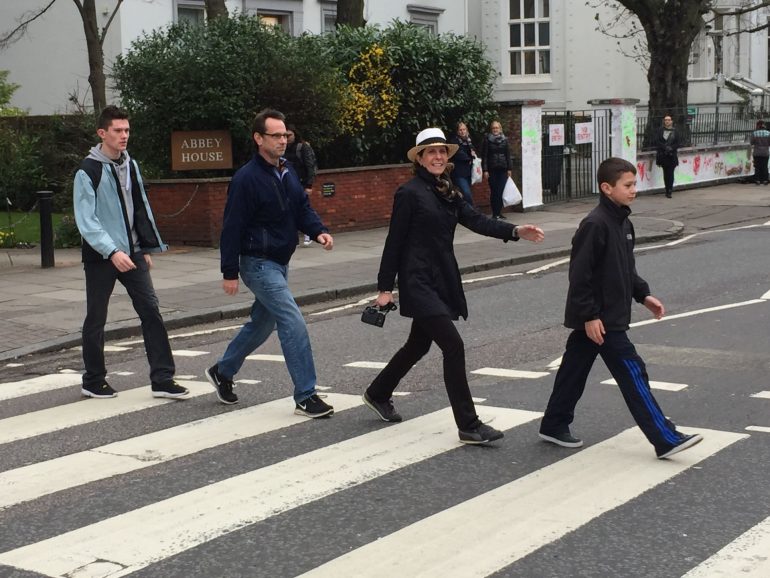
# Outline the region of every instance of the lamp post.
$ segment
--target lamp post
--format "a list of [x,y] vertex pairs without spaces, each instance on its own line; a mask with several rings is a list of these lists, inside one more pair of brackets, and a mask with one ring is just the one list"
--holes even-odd
[[715,113],[714,130],[714,136],[713,141],[716,145],[718,141],[719,125],[719,112],[721,89],[724,84],[724,77],[722,73],[722,48],[723,30],[717,31],[710,31],[706,33],[710,36],[714,44],[715,52],[715,69],[716,91]]

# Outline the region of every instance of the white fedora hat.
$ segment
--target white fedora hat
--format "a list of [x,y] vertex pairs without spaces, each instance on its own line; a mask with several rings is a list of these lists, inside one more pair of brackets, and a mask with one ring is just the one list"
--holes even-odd
[[411,162],[415,162],[417,154],[426,148],[432,146],[443,145],[447,147],[448,155],[449,159],[455,154],[460,145],[447,143],[444,133],[440,128],[428,128],[421,131],[416,138],[416,145],[407,151],[407,157]]

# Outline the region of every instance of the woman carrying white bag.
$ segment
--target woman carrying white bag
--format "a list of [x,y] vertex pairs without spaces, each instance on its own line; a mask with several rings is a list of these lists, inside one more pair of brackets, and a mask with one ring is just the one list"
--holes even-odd
[[523,199],[521,193],[510,175],[507,179],[502,195],[502,199],[504,207],[512,206],[521,203]]
[[[466,124],[461,121],[457,123],[456,132],[448,141],[451,144],[455,144],[459,147],[452,160],[454,166],[451,172],[450,177],[452,181],[461,191],[465,200],[468,204],[473,205],[473,201],[471,185],[481,181],[481,162],[477,155]],[[477,166],[478,164],[478,181],[474,179]]]

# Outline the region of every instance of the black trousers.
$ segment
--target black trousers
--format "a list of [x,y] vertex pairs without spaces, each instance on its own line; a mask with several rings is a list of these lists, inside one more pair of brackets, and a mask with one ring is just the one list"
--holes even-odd
[[413,319],[410,333],[404,346],[399,349],[387,365],[374,380],[367,390],[368,395],[375,401],[385,401],[389,400],[400,381],[408,372],[430,349],[432,342],[436,343],[442,351],[443,361],[444,382],[457,426],[462,430],[472,429],[480,425],[467,381],[463,341],[449,315]]
[[665,191],[668,195],[672,192],[674,184],[674,171],[676,167],[675,164],[667,162],[661,165],[661,167],[663,172],[664,180]]
[[601,356],[615,380],[634,419],[644,434],[657,450],[666,451],[681,441],[683,435],[676,430],[675,424],[666,418],[651,392],[645,365],[624,331],[608,331],[604,337],[604,343],[601,347],[589,339],[585,331],[575,330],[570,334],[549,402],[540,427],[541,433],[554,434],[567,431],[574,418],[574,410],[584,390],[588,376],[597,355]]
[[755,171],[754,180],[758,183],[767,183],[769,179],[768,176],[768,157],[754,156],[753,158]]
[[175,373],[175,366],[166,329],[159,311],[158,300],[153,287],[148,266],[142,254],[132,257],[137,268],[124,273],[119,272],[109,260],[84,263],[86,283],[87,311],[82,330],[83,359],[85,368],[83,379],[83,385],[98,385],[104,381],[107,373],[104,356],[104,329],[107,318],[109,300],[117,280],[123,284],[140,319],[146,354],[149,362],[151,381],[157,383],[172,379]]
[[503,202],[502,198],[508,176],[506,169],[491,169],[488,178],[490,190],[490,202],[493,216],[498,216],[501,214],[503,207]]

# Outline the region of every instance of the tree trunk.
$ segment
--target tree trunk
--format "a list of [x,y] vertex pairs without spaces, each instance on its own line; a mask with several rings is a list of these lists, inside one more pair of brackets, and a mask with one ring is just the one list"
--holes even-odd
[[225,0],[205,0],[205,4],[207,19],[210,20],[221,16],[227,18],[229,14],[227,8],[225,4]]
[[95,0],[83,0],[81,14],[86,40],[89,68],[88,80],[92,93],[94,111],[98,114],[106,105],[106,80],[104,72],[104,57],[98,25]]
[[364,27],[366,23],[364,19],[364,0],[338,0],[335,26],[345,25],[356,28]]

